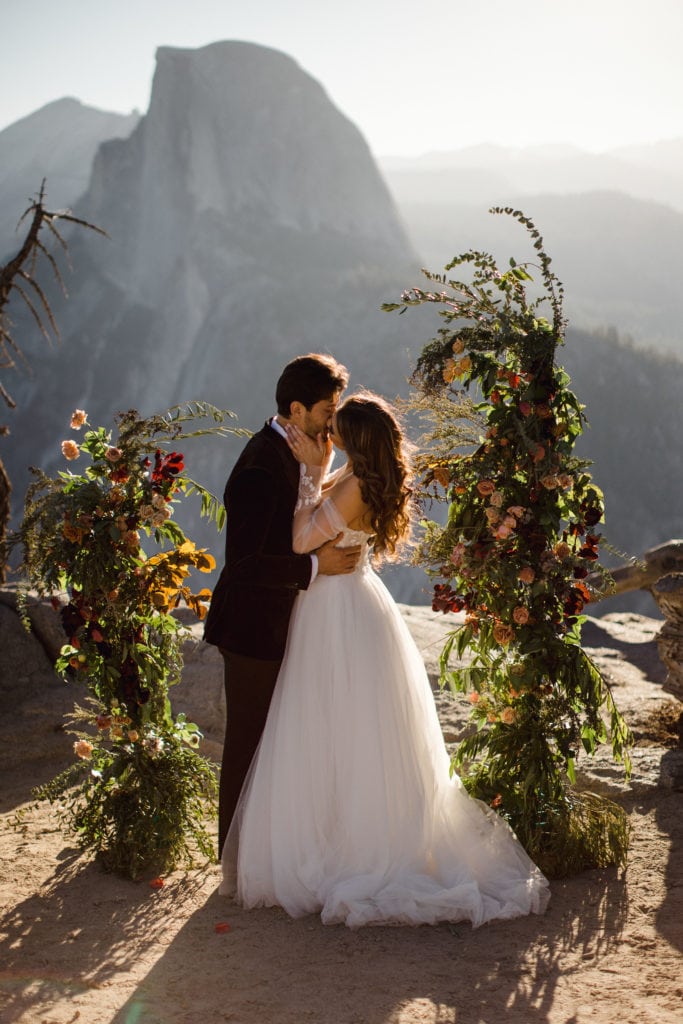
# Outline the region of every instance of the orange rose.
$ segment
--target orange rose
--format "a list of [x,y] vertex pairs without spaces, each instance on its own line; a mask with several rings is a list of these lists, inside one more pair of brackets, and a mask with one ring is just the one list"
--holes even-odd
[[553,550],[558,559],[563,560],[569,557],[571,553],[571,548],[566,542],[562,541],[556,544]]
[[535,576],[535,572],[533,568],[529,567],[524,567],[518,571],[518,579],[522,582],[526,584],[530,584],[534,582]]
[[464,350],[464,342],[459,338],[454,341],[452,346],[452,350],[454,354],[461,354]]
[[513,620],[519,625],[523,625],[527,623],[529,619],[529,613],[527,608],[523,606],[517,606],[513,611]]
[[89,759],[93,750],[93,745],[85,739],[81,739],[74,742],[73,747],[74,751],[79,758],[85,759]]
[[443,379],[446,384],[451,383],[455,377],[455,359],[450,358],[445,361],[442,373]]
[[446,467],[438,466],[433,471],[433,476],[436,482],[445,488],[450,484],[450,475]]
[[559,481],[557,476],[553,474],[549,474],[541,478],[541,483],[544,488],[550,490],[556,489],[559,485]]
[[512,627],[503,623],[497,623],[493,629],[493,637],[497,644],[502,645],[508,645],[514,637],[514,631]]
[[506,706],[502,711],[500,715],[500,721],[507,725],[511,725],[515,722],[517,717],[516,712],[511,706]]

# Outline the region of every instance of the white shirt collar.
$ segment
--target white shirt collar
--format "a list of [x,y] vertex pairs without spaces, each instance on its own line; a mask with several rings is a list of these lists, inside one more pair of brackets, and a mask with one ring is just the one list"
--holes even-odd
[[275,430],[281,436],[287,441],[287,436],[285,431],[282,427],[277,420],[275,415],[270,421],[271,428]]

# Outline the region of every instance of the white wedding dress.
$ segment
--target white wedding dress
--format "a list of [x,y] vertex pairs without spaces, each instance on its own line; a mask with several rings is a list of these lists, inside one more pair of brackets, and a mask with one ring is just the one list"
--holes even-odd
[[302,500],[296,518],[304,515],[307,548],[344,529],[343,545],[362,543],[363,554],[353,575],[318,576],[307,591],[299,593],[291,621],[287,648],[261,742],[246,780],[224,849],[221,894],[234,895],[244,907],[280,905],[293,917],[319,912],[324,923],[367,924],[416,924],[468,920],[476,927],[490,920],[543,912],[549,897],[548,883],[502,818],[484,804],[471,798],[451,769],[424,663],[397,607],[369,562],[368,535],[347,529],[329,497],[319,506],[319,492]]

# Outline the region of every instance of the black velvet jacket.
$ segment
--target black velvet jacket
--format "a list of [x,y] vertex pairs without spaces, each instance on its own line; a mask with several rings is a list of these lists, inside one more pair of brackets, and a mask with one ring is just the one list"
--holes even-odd
[[292,607],[298,590],[307,589],[312,573],[311,556],[294,554],[292,550],[292,521],[298,494],[299,465],[282,437],[267,422],[263,429],[250,439],[234,467],[226,485],[224,498],[227,514],[225,565],[213,594],[205,627],[205,641],[232,652],[265,660],[279,660],[284,652]]

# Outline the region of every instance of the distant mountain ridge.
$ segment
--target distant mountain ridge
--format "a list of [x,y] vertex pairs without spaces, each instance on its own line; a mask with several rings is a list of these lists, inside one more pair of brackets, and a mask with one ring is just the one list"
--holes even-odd
[[48,104],[0,132],[0,261],[14,249],[21,236],[15,229],[19,218],[39,189],[43,178],[47,178],[47,209],[56,210],[72,206],[87,188],[94,156],[99,145],[107,139],[127,137],[139,121],[139,114],[122,115],[89,107],[72,98],[62,98]]
[[379,164],[399,204],[422,202],[437,204],[445,200],[457,201],[462,204],[507,202],[507,196],[520,197],[542,193],[569,194],[580,192],[612,191],[625,193],[637,199],[665,204],[683,212],[683,137],[647,145],[619,147],[602,153],[588,152],[574,145],[558,144],[514,148],[491,144],[464,147],[458,150],[427,153],[415,158],[387,157],[379,158]]

